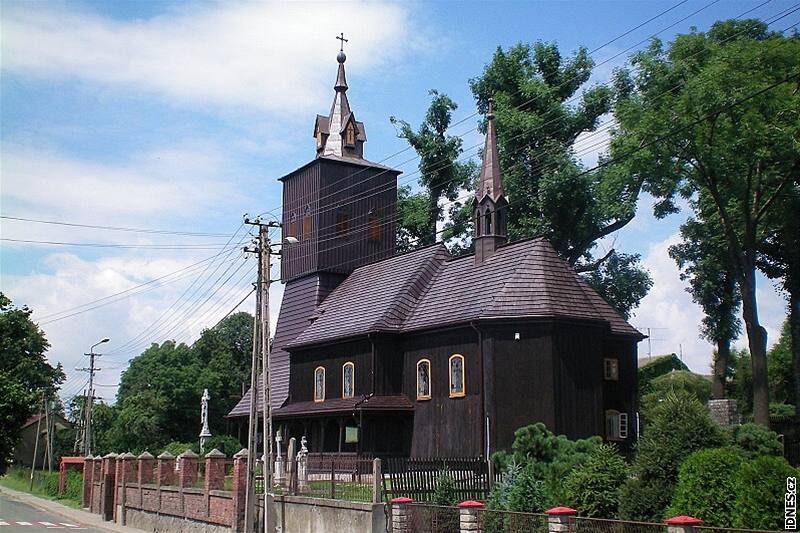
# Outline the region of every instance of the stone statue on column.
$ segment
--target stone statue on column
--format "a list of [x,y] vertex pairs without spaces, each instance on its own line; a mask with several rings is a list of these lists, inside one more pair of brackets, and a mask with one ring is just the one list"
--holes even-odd
[[307,492],[308,488],[307,465],[307,460],[308,450],[306,445],[307,441],[305,436],[301,436],[301,448],[297,455],[298,492],[302,493]]
[[199,436],[200,438],[200,445],[201,455],[203,455],[205,451],[205,444],[212,435],[209,428],[208,421],[208,406],[210,398],[210,395],[207,389],[205,389],[201,398],[201,418],[202,428]]
[[285,479],[285,466],[282,454],[281,445],[283,440],[281,431],[279,428],[276,434],[275,441],[276,441],[274,470],[275,474],[274,479],[274,484],[277,486],[283,486]]

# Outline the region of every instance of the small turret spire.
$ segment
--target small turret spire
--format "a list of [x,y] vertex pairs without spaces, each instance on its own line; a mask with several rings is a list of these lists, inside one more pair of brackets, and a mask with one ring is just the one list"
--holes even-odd
[[335,95],[328,117],[317,115],[314,133],[317,144],[317,157],[331,156],[363,159],[363,144],[366,140],[363,123],[357,122],[355,116],[350,107],[346,93],[348,89],[345,72],[346,55],[343,49],[344,43],[348,41],[342,33],[335,38],[341,41],[339,53],[337,55],[338,68],[336,81],[334,85]]
[[507,239],[506,234],[508,201],[504,195],[494,119],[493,101],[490,97],[488,104],[486,137],[480,176],[473,203],[474,207],[474,219],[475,230],[474,237],[476,263],[481,263],[492,255],[498,247],[505,243]]
[[496,132],[494,123],[493,100],[491,97],[488,102],[487,121],[487,127],[484,152],[478,187],[475,192],[476,196],[476,200],[481,201],[484,196],[488,195],[495,201],[504,194],[502,183],[502,178],[499,163],[499,156],[497,146]]

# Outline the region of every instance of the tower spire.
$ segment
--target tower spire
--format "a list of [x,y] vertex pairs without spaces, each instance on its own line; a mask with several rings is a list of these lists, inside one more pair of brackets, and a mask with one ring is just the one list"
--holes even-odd
[[366,140],[363,123],[357,122],[351,108],[346,94],[348,87],[346,79],[345,68],[346,55],[343,49],[344,43],[348,41],[342,33],[335,38],[341,41],[339,52],[337,56],[338,67],[336,80],[334,86],[335,93],[333,102],[328,116],[317,115],[314,132],[318,157],[332,156],[363,159],[363,144]]
[[486,195],[490,196],[495,203],[500,196],[504,194],[500,169],[495,126],[494,121],[493,100],[491,97],[488,102],[487,121],[487,127],[484,152],[478,187],[475,192],[476,196],[476,200],[480,202]]
[[475,263],[481,263],[493,254],[498,247],[507,241],[507,212],[508,203],[504,194],[494,119],[493,101],[490,97],[488,104],[486,137],[480,176],[473,203],[474,211],[473,219],[474,223]]

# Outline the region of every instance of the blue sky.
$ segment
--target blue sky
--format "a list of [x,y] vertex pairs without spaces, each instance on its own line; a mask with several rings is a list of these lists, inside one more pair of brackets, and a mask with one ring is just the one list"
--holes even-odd
[[[237,231],[232,244],[244,239],[240,216],[279,209],[280,191],[276,178],[314,157],[312,130],[315,113],[326,113],[330,105],[340,30],[347,38],[349,102],[367,129],[366,157],[379,162],[407,147],[388,120],[391,114],[417,125],[427,109],[429,88],[445,92],[459,104],[454,120],[473,115],[474,105],[467,81],[480,74],[496,47],[540,40],[557,42],[565,56],[581,45],[591,50],[620,37],[592,54],[599,65],[590,83],[603,83],[628,54],[608,59],[656,33],[665,41],[693,26],[704,29],[718,19],[734,17],[764,2],[674,0],[635,2],[250,3],[244,2],[3,2],[0,132],[3,215],[98,225],[214,233],[210,236],[164,235],[48,225],[2,219],[0,229],[4,238],[98,244],[136,244],[144,248],[78,247],[4,242],[0,260],[2,290],[19,304],[30,304],[52,343],[50,359],[64,363],[70,377],[64,392],[78,392],[86,377],[73,369],[83,365],[82,353],[101,336],[111,336],[106,366],[98,379],[110,399],[125,362],[152,341],[195,339],[203,327],[211,326],[248,292],[253,263],[234,251],[178,275],[167,284],[102,307],[53,322],[43,318],[174,272],[211,256]],[[644,198],[636,221],[601,245],[641,254],[656,283],[631,322],[653,329],[653,352],[682,351],[694,370],[707,371],[711,347],[696,337],[701,314],[686,294],[666,250],[685,214],[655,222]],[[762,279],[760,312],[774,341],[785,313],[783,299]],[[385,162],[404,170],[401,183],[413,183],[417,163],[407,151]],[[463,135],[467,148],[481,143],[473,116],[452,131]],[[749,14],[765,19],[791,6],[790,2],[772,0]],[[783,19],[772,28],[781,30],[796,22],[796,14]],[[273,310],[278,310],[282,287],[274,284]],[[622,34],[675,5],[672,10],[626,35]],[[596,160],[597,151],[584,155],[589,166]]]

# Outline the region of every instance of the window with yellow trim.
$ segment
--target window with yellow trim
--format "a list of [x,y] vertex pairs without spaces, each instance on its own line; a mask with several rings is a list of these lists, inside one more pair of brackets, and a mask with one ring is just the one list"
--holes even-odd
[[342,398],[354,398],[354,363],[350,362],[346,362],[343,366],[342,371]]
[[320,402],[324,401],[325,397],[325,367],[317,367],[314,372],[314,402]]
[[465,378],[464,357],[459,354],[454,354],[449,359],[449,382],[450,386],[449,391],[449,395],[451,398],[456,397],[461,397],[465,395]]
[[422,359],[418,361],[416,371],[417,395],[417,400],[427,400],[431,399],[431,364],[429,359]]

